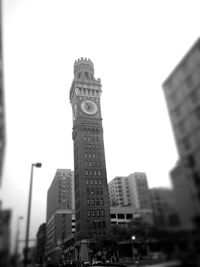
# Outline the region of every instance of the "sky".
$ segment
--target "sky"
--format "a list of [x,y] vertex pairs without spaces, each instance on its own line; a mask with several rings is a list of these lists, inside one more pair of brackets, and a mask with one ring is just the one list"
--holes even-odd
[[101,102],[103,121],[105,150],[108,182],[116,176],[126,176],[134,172],[146,172],[148,180],[149,187],[171,186],[169,172],[175,165],[178,157],[162,88],[162,84],[199,36],[200,17],[199,12],[200,5],[199,1],[173,0],[139,0],[83,0],[3,0],[3,44],[6,129],[6,149],[3,179],[0,193],[3,201],[3,208],[12,208],[12,242],[16,233],[17,217],[24,216],[20,226],[20,238],[24,239],[26,220],[28,194],[30,179],[31,163],[42,162],[42,169],[34,168],[34,176],[31,217],[31,238],[35,238],[39,225],[46,221],[46,203],[47,191],[58,168],[73,169],[72,112],[69,97],[69,92],[73,78],[73,65],[75,60],[81,57],[89,58],[93,61],[95,72],[94,76],[102,80],[102,93]]

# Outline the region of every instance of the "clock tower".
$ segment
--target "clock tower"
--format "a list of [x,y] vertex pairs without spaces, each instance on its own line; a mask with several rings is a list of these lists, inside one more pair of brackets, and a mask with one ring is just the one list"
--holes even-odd
[[72,106],[73,116],[73,131],[72,136],[74,144],[74,167],[75,189],[75,207],[76,229],[76,241],[79,241],[80,245],[80,250],[85,250],[83,245],[84,241],[92,240],[97,241],[100,236],[106,235],[110,227],[110,216],[109,197],[107,181],[106,167],[103,134],[101,108],[100,102],[101,94],[101,80],[94,78],[94,67],[91,59],[81,58],[74,62],[74,77],[70,91],[70,101]]

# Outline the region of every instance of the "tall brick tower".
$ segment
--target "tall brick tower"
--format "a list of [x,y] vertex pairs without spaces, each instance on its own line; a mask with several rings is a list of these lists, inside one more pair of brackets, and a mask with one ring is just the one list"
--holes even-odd
[[80,250],[81,260],[87,260],[86,251],[86,242],[91,239],[96,240],[101,236],[106,234],[109,229],[110,225],[109,195],[108,190],[106,168],[103,133],[100,99],[102,90],[101,89],[101,79],[94,79],[94,67],[92,61],[89,59],[81,58],[74,62],[74,77],[70,91],[70,100],[73,112],[73,133],[72,135],[74,143],[74,166],[75,188],[75,207],[76,229],[76,240],[80,245]]

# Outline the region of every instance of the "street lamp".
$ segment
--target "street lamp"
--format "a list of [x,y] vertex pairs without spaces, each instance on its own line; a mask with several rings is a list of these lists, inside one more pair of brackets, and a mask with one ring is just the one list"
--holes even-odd
[[15,251],[16,263],[17,265],[18,257],[18,250],[19,242],[20,228],[20,220],[24,219],[23,218],[23,216],[19,216],[17,222],[17,227],[16,238]]
[[135,261],[135,253],[134,246],[134,242],[136,238],[137,237],[133,236],[131,238],[132,242],[132,246],[133,258]]
[[28,255],[28,248],[29,236],[30,220],[31,206],[32,192],[33,176],[33,171],[34,167],[40,168],[42,167],[42,163],[36,163],[31,165],[31,175],[30,180],[29,195],[28,204],[27,217],[26,234],[25,242],[24,259],[24,267],[28,266],[27,265]]

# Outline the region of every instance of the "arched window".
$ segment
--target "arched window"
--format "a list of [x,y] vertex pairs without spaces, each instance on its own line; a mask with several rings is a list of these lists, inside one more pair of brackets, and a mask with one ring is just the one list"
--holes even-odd
[[88,80],[88,72],[85,72],[85,76]]

